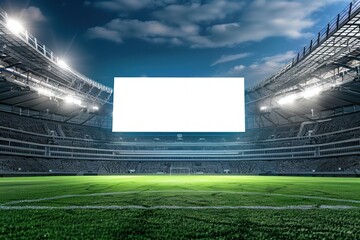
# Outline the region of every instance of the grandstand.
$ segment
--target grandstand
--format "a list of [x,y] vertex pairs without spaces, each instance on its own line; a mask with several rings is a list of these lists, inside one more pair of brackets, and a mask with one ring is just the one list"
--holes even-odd
[[[136,133],[132,132],[112,132],[113,89],[86,77],[59,57],[0,8],[0,239],[267,239],[360,239],[360,105],[360,0],[354,0],[322,30],[287,64],[272,75],[245,91],[246,131],[241,133],[157,132]],[[226,1],[206,1],[185,3],[193,9],[214,3],[225,5]],[[82,1],[81,7],[117,3],[121,5],[123,1]],[[180,9],[177,1],[174,9]],[[231,1],[233,7],[238,1]]]
[[190,173],[233,174],[305,174],[358,175],[360,170],[360,105],[360,72],[360,44],[358,27],[360,23],[360,1],[354,1],[341,12],[302,49],[292,61],[258,85],[246,90],[246,132],[229,134],[176,134],[123,134],[111,132],[112,89],[86,77],[68,65],[48,48],[24,29],[16,28],[5,11],[0,10],[0,42],[2,46],[0,60],[0,173],[5,174],[61,174],[109,174],[143,173],[148,174],[169,174],[172,168],[190,168]]

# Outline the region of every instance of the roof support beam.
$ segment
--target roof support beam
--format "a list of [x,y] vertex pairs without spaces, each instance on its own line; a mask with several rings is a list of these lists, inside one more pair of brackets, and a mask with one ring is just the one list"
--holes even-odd
[[263,117],[275,126],[277,126],[277,124],[272,120],[271,120],[269,116],[263,115],[261,116]]
[[349,66],[348,65],[337,62],[333,62],[334,65],[340,67],[346,68],[353,71],[358,72],[358,68],[356,66],[356,68]]
[[84,121],[79,124],[82,125],[89,121],[98,115],[94,114],[91,114],[90,117],[89,117]]
[[64,121],[65,122],[67,122],[74,118],[80,114],[84,113],[81,111],[79,113],[79,109],[74,110],[76,111],[71,112],[68,116]]
[[1,99],[0,100],[1,101],[7,101],[15,98],[29,94],[28,92],[24,92],[18,91],[16,92],[20,94],[16,94],[15,96],[13,95],[9,97]]
[[303,112],[298,110],[294,110],[293,108],[286,108],[286,110],[294,114],[295,114],[295,115],[307,120],[312,121],[313,121],[313,119],[306,116],[307,115]]
[[287,118],[276,109],[272,109],[272,113],[273,112],[279,116],[283,119],[291,123],[293,123],[293,121],[288,118]]
[[29,97],[28,99],[21,101],[20,101],[13,105],[17,106],[22,104],[23,103],[24,103],[35,100],[39,98],[39,96],[35,94],[33,94],[33,97]]

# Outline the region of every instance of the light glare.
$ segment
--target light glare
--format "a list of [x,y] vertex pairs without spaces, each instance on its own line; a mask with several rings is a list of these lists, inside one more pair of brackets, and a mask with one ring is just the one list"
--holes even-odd
[[278,104],[283,105],[292,104],[295,100],[296,99],[296,95],[292,94],[294,95],[289,95],[282,98],[278,100]]
[[13,34],[18,35],[20,33],[24,32],[25,30],[25,29],[19,21],[14,19],[9,18],[7,21],[7,27]]
[[38,93],[45,96],[52,97],[54,96],[54,94],[51,90],[43,88],[38,88],[36,89]]
[[60,67],[64,69],[68,69],[69,67],[65,61],[61,59],[60,58],[57,62]]
[[302,94],[303,97],[307,99],[309,99],[315,96],[320,94],[321,90],[322,90],[321,87],[313,87],[315,88],[306,89]]
[[65,97],[65,101],[68,103],[69,103],[81,106],[81,102],[82,104],[81,100],[77,99],[72,96],[69,95]]

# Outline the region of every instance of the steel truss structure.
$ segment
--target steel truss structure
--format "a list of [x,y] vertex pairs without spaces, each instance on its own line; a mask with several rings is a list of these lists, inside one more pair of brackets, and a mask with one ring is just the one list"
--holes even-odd
[[[302,49],[289,63],[273,75],[246,91],[247,128],[254,128],[303,121],[309,121],[331,115],[346,107],[360,105],[360,0],[354,0],[341,12]],[[7,26],[9,18],[6,12],[0,9],[0,104],[20,108],[38,111],[43,116],[63,116],[62,121],[82,124],[86,124],[90,121],[105,122],[111,118],[112,106],[111,99],[113,90],[88,78],[69,66],[61,66],[59,58],[48,48],[25,30],[15,34]],[[300,96],[307,88],[322,87],[321,95],[308,99]],[[299,96],[294,105],[282,105],[278,103],[281,98],[294,94]],[[83,101],[81,105],[64,106],[63,101],[69,94]],[[92,106],[101,106],[101,111],[93,110]]]
[[[296,121],[312,120],[312,119],[325,116],[321,113],[332,112],[336,109],[360,104],[360,78],[359,74],[360,62],[360,1],[356,0],[347,5],[349,6],[341,12],[302,49],[292,60],[276,73],[257,85],[247,90],[246,95],[246,105],[248,114],[252,117],[255,127],[274,125]],[[299,96],[294,104],[288,106],[279,104],[279,100],[285,96],[298,95],[309,89],[319,86],[323,88],[320,95],[313,99],[306,99]]]
[[[59,57],[55,55],[52,51],[24,29],[24,30],[17,33],[12,32],[8,25],[9,19],[11,19],[6,12],[0,9],[0,102],[6,104],[23,108],[28,109],[36,110],[40,112],[48,112],[64,116],[71,119],[75,118],[80,114],[88,114],[81,121],[85,119],[92,119],[99,109],[110,108],[113,89],[90,79],[69,66],[65,65]],[[62,103],[69,95],[81,101],[81,104],[64,107]]]

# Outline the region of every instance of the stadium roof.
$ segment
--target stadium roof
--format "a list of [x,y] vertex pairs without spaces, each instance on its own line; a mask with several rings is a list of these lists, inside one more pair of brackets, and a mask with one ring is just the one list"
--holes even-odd
[[341,12],[304,47],[291,62],[286,65],[273,75],[252,88],[247,90],[246,97],[247,109],[249,113],[259,118],[258,125],[275,125],[281,122],[293,122],[292,117],[300,118],[303,120],[311,120],[318,117],[321,112],[347,106],[355,105],[359,105],[360,101],[360,88],[359,77],[360,55],[360,27],[360,1],[352,1],[348,7]]
[[[321,112],[347,106],[359,105],[360,99],[359,68],[360,64],[359,33],[360,19],[360,0],[355,0],[334,18],[324,29],[319,32],[301,52],[289,63],[273,75],[254,87],[246,90],[246,104],[248,116],[253,117],[257,127],[287,123],[302,120],[311,120],[318,117]],[[0,9],[0,103],[41,112],[48,112],[64,116],[68,119],[76,118],[80,113],[85,116],[79,121],[83,123],[92,118],[99,113],[104,116],[111,116],[111,105],[112,89],[86,77],[68,65],[37,39],[31,35],[16,22],[8,16],[6,12]]]
[[37,39],[31,35],[22,27],[20,23],[8,16],[6,12],[0,8],[0,103],[34,110],[51,112],[56,114],[68,116],[82,112],[93,113],[98,111],[102,106],[111,104],[112,88],[103,85],[83,75],[68,65]]

